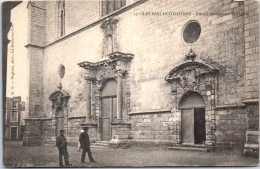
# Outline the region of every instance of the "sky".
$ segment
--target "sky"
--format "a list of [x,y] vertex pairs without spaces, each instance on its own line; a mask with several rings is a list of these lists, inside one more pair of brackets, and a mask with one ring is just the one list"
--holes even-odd
[[12,26],[8,34],[8,38],[10,41],[8,45],[7,64],[7,89],[6,93],[7,97],[20,96],[22,97],[22,101],[28,102],[29,88],[29,60],[27,54],[27,48],[26,48],[28,37],[28,21],[27,2],[23,2],[11,10],[11,18]]

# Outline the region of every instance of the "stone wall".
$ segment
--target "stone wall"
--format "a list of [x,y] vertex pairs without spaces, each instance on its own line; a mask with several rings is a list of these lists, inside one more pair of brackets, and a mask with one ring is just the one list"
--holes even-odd
[[244,144],[246,140],[247,120],[247,114],[245,106],[241,106],[243,107],[230,107],[218,108],[216,111],[216,129],[215,133],[216,137],[216,143],[218,144],[222,144],[233,145],[238,144],[242,145]]
[[[65,4],[65,15],[70,17],[65,17],[65,33],[66,35],[78,30],[91,23],[99,19],[99,2],[97,1],[80,1],[80,3],[76,3],[75,1],[66,1]],[[46,21],[48,24],[46,25],[48,30],[49,30],[46,35],[46,39],[47,43],[53,42],[59,38],[58,33],[58,21],[57,21],[59,16],[58,13],[57,4],[59,4],[55,1],[48,1],[50,2],[46,2],[46,11],[47,9]]]
[[[198,58],[206,62],[219,65],[221,69],[220,83],[218,97],[218,104],[227,104],[236,103],[242,100],[244,87],[243,86],[244,68],[242,64],[244,59],[243,48],[243,16],[235,15],[221,16],[223,15],[201,16],[197,15],[185,16],[167,15],[163,16],[150,14],[149,16],[142,15],[134,16],[134,13],[140,13],[147,10],[152,11],[156,5],[156,10],[163,11],[178,11],[179,8],[185,11],[198,12],[196,11],[221,12],[243,11],[243,2],[221,1],[217,0],[213,2],[203,1],[187,2],[189,1],[166,1],[162,3],[155,1],[148,1],[130,10],[118,15],[118,38],[120,51],[125,52],[133,53],[135,56],[132,64],[130,73],[131,111],[140,111],[170,109],[170,99],[169,86],[164,80],[164,76],[174,67],[184,61],[184,56],[192,47],[198,55]],[[99,24],[95,26],[80,32],[68,38],[46,47],[45,57],[46,64],[45,69],[49,71],[45,75],[45,97],[58,85],[58,80],[56,72],[60,64],[64,64],[66,69],[66,74],[63,80],[64,87],[69,88],[73,94],[70,102],[74,112],[80,115],[83,108],[80,104],[81,100],[77,100],[77,95],[83,94],[84,99],[84,89],[80,69],[76,64],[84,60],[92,61],[101,59],[101,55],[103,34]],[[202,30],[199,40],[193,44],[188,44],[183,41],[182,36],[182,30],[186,23],[191,20],[196,20],[200,23]],[[50,112],[48,104],[45,108],[46,112]],[[91,38],[94,33],[95,39]]]
[[162,141],[171,142],[173,139],[173,133],[175,130],[173,126],[174,126],[174,119],[173,114],[169,112],[159,113],[154,112],[156,113],[151,112],[153,113],[139,114],[134,114],[130,115],[129,120],[131,124],[131,131],[130,138],[134,141]]
[[[94,39],[92,37],[93,34],[97,34],[102,33],[98,26],[89,30],[83,32],[63,41],[45,48],[45,65],[44,69],[48,71],[44,71],[44,99],[45,100],[43,107],[48,117],[51,117],[52,108],[51,107],[51,103],[48,99],[49,95],[53,92],[57,90],[57,87],[61,81],[63,88],[69,93],[70,97],[68,104],[69,112],[69,117],[76,116],[85,115],[86,111],[86,82],[83,76],[84,74],[84,69],[80,68],[77,64],[86,60],[90,61],[97,60],[101,55],[101,48],[98,47],[102,45],[102,38],[101,36]],[[58,75],[58,69],[61,64],[63,64],[65,68],[65,77],[61,80]]]
[[[165,1],[162,3],[159,1],[149,1],[135,8],[131,12],[127,12],[119,16],[119,24],[118,28],[120,36],[119,42],[121,50],[133,53],[135,57],[132,62],[130,77],[131,105],[131,111],[140,111],[170,109],[171,105],[170,100],[169,86],[164,80],[165,75],[173,68],[185,61],[185,56],[191,47],[197,54],[197,59],[207,63],[216,65],[220,68],[219,89],[217,94],[217,104],[231,104],[241,102],[244,95],[244,73],[245,69],[244,64],[244,37],[243,27],[244,17],[236,13],[235,15],[194,15],[185,16],[181,15],[166,15],[153,13],[153,11],[163,12],[174,11],[184,11],[196,13],[196,12],[223,13],[239,12],[243,11],[243,2],[239,2],[214,0],[215,1]],[[189,44],[184,42],[182,34],[185,25],[192,20],[197,20],[201,26],[201,34],[199,38],[195,43]],[[139,14],[137,16],[133,16],[134,12]],[[147,16],[142,13],[148,12]]]

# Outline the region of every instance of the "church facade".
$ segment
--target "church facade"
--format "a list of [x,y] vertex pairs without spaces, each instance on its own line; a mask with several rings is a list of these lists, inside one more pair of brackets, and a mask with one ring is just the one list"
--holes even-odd
[[259,74],[258,67],[258,2],[253,0],[244,1],[224,0],[163,0],[159,1],[151,0],[136,1],[130,0],[104,1],[64,1],[34,1],[28,2],[29,40],[26,46],[30,62],[29,73],[29,117],[25,121],[25,128],[24,145],[36,145],[49,143],[54,141],[60,129],[65,129],[68,140],[71,144],[77,143],[80,130],[83,126],[89,127],[89,133],[92,141],[146,141],[170,143],[176,145],[186,144],[211,146],[220,145],[231,145],[235,144],[243,146],[246,154],[252,154],[258,152],[258,137],[259,133],[258,110],[258,78]]

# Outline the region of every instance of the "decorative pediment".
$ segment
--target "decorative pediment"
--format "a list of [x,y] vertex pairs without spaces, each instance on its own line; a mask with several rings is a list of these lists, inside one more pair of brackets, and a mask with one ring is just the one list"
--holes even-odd
[[114,52],[110,54],[109,54],[106,60],[104,60],[95,63],[86,61],[84,62],[79,63],[78,65],[86,70],[84,77],[87,80],[96,81],[98,86],[102,87],[105,81],[111,79],[115,79],[119,76],[123,77],[127,74],[129,67],[129,63],[133,58],[134,54],[127,54],[120,52]]
[[114,62],[119,61],[128,62],[132,60],[134,55],[132,54],[128,54],[128,53],[126,54],[121,52],[115,51],[117,52],[114,52],[108,55],[108,59],[100,61],[101,62],[94,62],[96,63],[85,61],[77,64],[81,67],[87,70],[97,70],[101,68],[102,67]]
[[190,60],[178,66],[171,70],[167,76],[165,78],[166,81],[170,83],[176,82],[178,84],[186,91],[194,91],[198,90],[199,84],[200,86],[200,81],[203,76],[209,75],[213,76],[213,75],[218,73],[219,71],[219,69],[218,69],[213,66],[206,64],[202,62],[194,61]]
[[198,77],[203,76],[207,74],[214,74],[219,72],[219,68],[218,70],[216,67],[206,64],[202,62],[196,61],[188,61],[178,66],[171,70],[167,76],[165,78],[166,81],[171,82],[175,80],[179,80],[184,79],[188,77],[190,77],[191,82],[196,80]]
[[69,92],[67,92],[64,90],[59,90],[54,92],[49,96],[49,100],[53,101],[52,102],[52,106],[53,108],[57,107],[55,108],[62,107],[60,108],[67,107],[67,104],[70,97],[68,93]]

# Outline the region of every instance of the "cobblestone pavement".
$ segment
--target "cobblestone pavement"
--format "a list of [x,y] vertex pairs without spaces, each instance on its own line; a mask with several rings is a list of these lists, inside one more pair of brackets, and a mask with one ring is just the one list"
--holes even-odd
[[[77,147],[70,147],[68,149],[70,161],[73,165],[72,167],[117,167],[121,166],[124,167],[130,166],[134,167],[151,166],[253,166],[258,165],[258,158],[244,157],[241,151],[222,151],[206,153],[207,152],[201,152],[179,151],[168,150],[164,148],[156,147],[142,148],[144,147],[136,147],[125,149],[110,149],[92,148],[92,152],[93,156],[96,161],[95,163],[88,162],[84,165],[80,163],[81,152],[77,152]],[[58,151],[56,147],[49,146],[22,146],[22,142],[11,141],[5,143],[3,163],[6,167],[59,167],[58,162]]]

